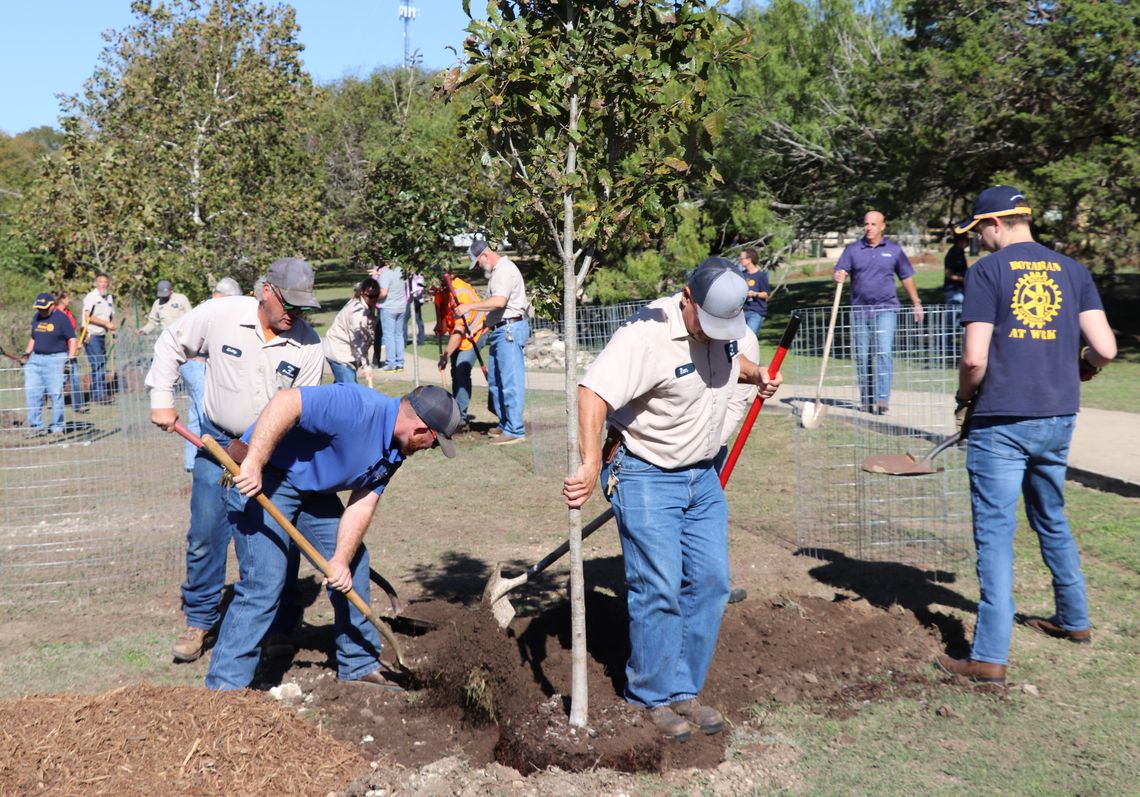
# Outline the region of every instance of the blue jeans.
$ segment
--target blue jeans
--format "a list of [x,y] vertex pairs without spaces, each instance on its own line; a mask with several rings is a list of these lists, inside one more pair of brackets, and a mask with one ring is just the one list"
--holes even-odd
[[746,324],[753,333],[758,336],[763,323],[765,319],[765,315],[745,310],[745,316]]
[[616,470],[618,482],[610,498],[617,522],[623,552],[630,630],[631,655],[626,667],[625,700],[646,707],[665,705],[697,696],[703,688],[716,645],[720,624],[730,590],[727,529],[728,511],[723,491],[710,461],[674,470],[664,470],[628,453],[622,445],[600,476],[603,485]]
[[[290,553],[298,551],[294,543],[253,497],[247,500],[235,490],[229,498],[230,509],[238,526],[233,539],[239,562],[239,580],[235,586],[235,597],[224,618],[205,681],[208,689],[243,689],[252,683],[260,657],[260,642],[272,625],[286,585]],[[335,494],[301,493],[277,471],[265,471],[262,491],[327,560],[333,555],[343,506]],[[334,611],[337,646],[338,677],[345,680],[357,679],[379,668],[381,644],[378,632],[360,612],[349,604],[344,592],[327,589]],[[365,601],[369,601],[369,555],[363,544],[352,561],[353,587]]]
[[30,429],[42,429],[44,425],[43,418],[43,406],[45,398],[50,399],[52,405],[49,431],[61,433],[65,432],[64,417],[64,368],[67,362],[67,352],[51,354],[32,354],[24,368],[25,391],[28,425]]
[[422,302],[417,302],[413,299],[409,299],[405,307],[405,312],[402,327],[405,341],[410,343],[410,339],[407,328],[414,315],[417,331],[417,345],[421,346],[425,344],[426,340],[426,328],[422,313]]
[[83,391],[80,376],[80,368],[78,358],[73,358],[68,360],[68,365],[65,382],[70,392],[72,408],[77,411],[82,410],[85,403]]
[[106,360],[106,335],[97,335],[91,334],[86,344],[86,352],[91,371],[90,399],[94,402],[104,401],[107,397],[105,368]]
[[514,436],[525,436],[524,414],[525,406],[525,366],[524,347],[530,336],[529,322],[525,318],[502,326],[490,332],[488,376],[489,388],[492,394],[492,407],[499,418],[502,434]]
[[893,372],[892,350],[897,322],[897,314],[895,308],[877,309],[866,307],[853,307],[851,317],[852,331],[860,392],[860,405],[868,408],[876,404],[889,405]]
[[383,340],[385,360],[385,367],[392,368],[402,368],[404,364],[404,312],[393,313],[383,309],[380,314],[383,328]]
[[334,383],[342,383],[357,384],[357,369],[353,366],[330,359],[326,357],[326,361],[331,369]]
[[468,413],[472,389],[472,372],[477,360],[475,348],[464,350],[457,350],[451,354],[452,391],[460,410],[461,417],[465,423],[473,417]]
[[967,469],[969,473],[980,597],[971,659],[999,664],[1007,664],[1015,605],[1013,597],[1013,546],[1018,496],[1024,496],[1027,519],[1038,536],[1042,558],[1052,575],[1057,624],[1068,630],[1084,630],[1090,627],[1086,592],[1077,547],[1064,514],[1064,486],[1070,442],[1075,422],[1075,415],[1040,418],[976,417],[968,430]]
[[[180,366],[179,370],[182,378],[184,388],[189,400],[186,425],[188,429],[196,435],[201,435],[204,412],[204,396],[205,362],[201,360],[190,360]],[[192,472],[198,449],[186,441],[184,455],[184,466],[186,471]]]

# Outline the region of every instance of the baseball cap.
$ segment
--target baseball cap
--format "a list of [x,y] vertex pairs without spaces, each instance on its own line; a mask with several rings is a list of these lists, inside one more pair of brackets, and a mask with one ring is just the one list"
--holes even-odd
[[734,340],[743,336],[748,330],[742,309],[747,297],[747,284],[732,262],[724,258],[710,257],[701,263],[688,279],[687,286],[696,305],[701,328],[709,338],[717,340]]
[[161,280],[157,285],[156,294],[158,298],[168,298],[172,293],[172,283],[167,280]]
[[313,270],[307,262],[299,258],[283,258],[274,262],[270,267],[265,277],[265,281],[279,290],[285,302],[296,307],[319,309],[321,305],[313,293],[314,281]]
[[975,202],[973,216],[969,219],[965,220],[955,227],[955,232],[960,234],[970,231],[981,219],[1021,214],[1032,214],[1032,209],[1027,206],[1025,197],[1019,190],[1011,186],[999,185],[984,189],[978,196]]
[[55,300],[54,296],[48,292],[42,292],[37,295],[34,305],[34,308],[38,310],[42,309],[46,309],[52,306]]
[[212,293],[221,294],[228,297],[241,296],[242,294],[240,286],[234,278],[226,277],[222,277],[215,285],[212,290]]
[[435,386],[429,385],[416,388],[405,396],[420,419],[430,428],[436,432],[440,449],[446,457],[454,457],[457,453],[452,437],[461,424],[461,415],[455,399],[445,389]]
[[476,239],[469,245],[468,254],[471,260],[471,268],[475,268],[477,264],[477,259],[488,247],[487,241],[483,239]]

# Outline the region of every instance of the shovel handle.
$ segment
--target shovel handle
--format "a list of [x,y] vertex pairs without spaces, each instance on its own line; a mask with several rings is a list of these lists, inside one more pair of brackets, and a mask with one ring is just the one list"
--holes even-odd
[[[331,577],[331,569],[327,561],[321,554],[277,508],[264,493],[258,492],[255,497],[258,502],[285,531],[311,562],[327,578]],[[216,461],[220,464],[233,476],[240,476],[240,467],[209,434],[199,438],[179,422],[175,422],[174,431],[196,447],[206,449]],[[385,624],[376,617],[369,606],[353,588],[346,593],[347,599],[374,625],[392,649],[400,668],[407,669],[399,645]]]
[[826,337],[816,394],[816,405],[820,405],[823,383],[830,352],[833,340],[834,332],[842,290],[843,282],[837,283]]
[[[760,411],[764,403],[764,399],[757,395],[745,418],[739,433],[720,473],[720,480],[722,488],[726,485],[728,481]],[[780,368],[801,324],[801,317],[798,312],[793,312],[768,368],[769,376],[779,372]]]

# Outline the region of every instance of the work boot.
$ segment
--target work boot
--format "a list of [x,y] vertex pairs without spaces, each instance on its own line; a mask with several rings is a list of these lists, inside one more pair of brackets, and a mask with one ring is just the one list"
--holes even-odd
[[1091,644],[1091,629],[1077,630],[1067,630],[1055,622],[1055,618],[1051,619],[1032,617],[1026,619],[1024,624],[1036,632],[1059,639],[1065,639],[1077,644]]
[[724,725],[724,716],[714,708],[702,705],[696,698],[672,703],[670,707],[673,712],[699,728],[701,732],[707,735],[715,734],[721,731]]
[[673,706],[658,706],[648,710],[653,724],[662,734],[666,738],[673,741],[684,742],[691,738],[691,727],[686,720],[673,711]]
[[175,642],[172,649],[174,660],[180,662],[192,662],[201,656],[205,649],[205,641],[208,631],[205,629],[188,626]]
[[972,660],[958,660],[946,655],[936,657],[935,665],[945,673],[964,677],[973,682],[986,683],[1004,684],[1007,669],[1006,665],[997,664]]
[[502,435],[502,430],[500,426],[495,426],[487,431],[487,435],[494,437]]
[[501,434],[491,443],[494,445],[513,445],[519,443],[525,442],[526,438],[524,435]]
[[404,687],[397,683],[399,677],[380,668],[361,677],[347,682],[354,684],[369,685],[387,691],[397,693],[405,691]]
[[289,635],[275,632],[266,635],[262,642],[261,648],[263,656],[269,659],[291,659],[296,652],[296,648]]

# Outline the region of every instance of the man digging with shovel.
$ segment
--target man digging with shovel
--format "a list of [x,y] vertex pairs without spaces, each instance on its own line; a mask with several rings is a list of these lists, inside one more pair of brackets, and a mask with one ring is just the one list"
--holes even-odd
[[[710,257],[695,270],[682,292],[652,302],[621,326],[578,384],[581,468],[565,480],[563,493],[570,508],[580,507],[588,500],[600,475],[618,525],[624,558],[631,650],[626,669],[625,700],[648,710],[656,727],[669,739],[688,740],[694,727],[709,735],[722,730],[722,713],[698,701],[712,658],[729,590],[727,506],[713,462],[721,443],[721,432],[737,381],[759,385],[762,398],[772,397],[782,380],[739,354],[738,339],[750,334],[742,313],[748,286],[730,261]],[[608,420],[610,432],[603,457],[602,426]]]

